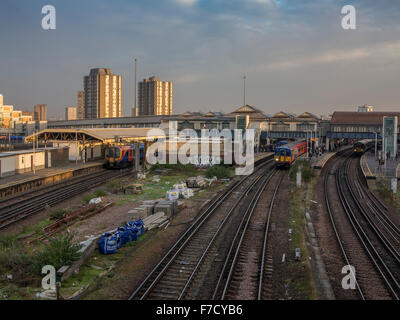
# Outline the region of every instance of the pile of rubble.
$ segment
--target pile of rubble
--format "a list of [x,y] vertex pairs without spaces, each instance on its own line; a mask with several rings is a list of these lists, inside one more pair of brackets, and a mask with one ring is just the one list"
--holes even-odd
[[199,189],[204,189],[210,187],[213,182],[217,180],[217,179],[215,176],[213,179],[209,179],[202,176],[198,176],[196,177],[191,177],[186,180],[186,184],[188,188]]

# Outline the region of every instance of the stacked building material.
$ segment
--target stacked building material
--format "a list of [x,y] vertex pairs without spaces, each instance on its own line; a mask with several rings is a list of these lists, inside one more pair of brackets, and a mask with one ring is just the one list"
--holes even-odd
[[158,227],[162,227],[168,224],[169,220],[167,216],[166,216],[164,212],[158,212],[151,216],[150,216],[143,220],[144,224],[146,230],[151,230]]

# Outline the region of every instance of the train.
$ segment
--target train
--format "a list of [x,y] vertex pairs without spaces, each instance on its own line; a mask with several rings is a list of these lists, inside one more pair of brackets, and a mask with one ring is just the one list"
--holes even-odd
[[275,145],[275,147],[280,147],[284,145],[288,144],[288,141],[284,140],[280,141],[278,141]]
[[274,159],[276,167],[281,168],[285,168],[289,167],[294,163],[297,158],[307,152],[307,142],[304,140],[300,141],[297,141],[283,145],[275,149]]
[[[106,149],[105,156],[105,160],[104,167],[108,169],[115,169],[126,168],[134,165],[135,155],[135,145],[129,146],[112,146]],[[140,144],[139,147],[140,162],[142,165],[144,158],[144,144]]]
[[353,148],[353,153],[356,155],[361,155],[365,153],[370,147],[372,142],[372,140],[368,139],[364,140],[362,140],[354,143]]
[[10,135],[11,136],[5,135],[0,135],[0,141],[7,141],[7,143],[10,138],[11,142],[17,142],[17,141],[22,143],[23,142],[25,137],[24,136],[20,136]]

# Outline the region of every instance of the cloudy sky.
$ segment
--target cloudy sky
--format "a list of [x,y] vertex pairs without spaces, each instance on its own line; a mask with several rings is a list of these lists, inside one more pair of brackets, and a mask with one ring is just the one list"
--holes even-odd
[[[162,79],[174,81],[174,112],[179,113],[186,111],[230,111],[242,104],[242,75],[247,74],[247,102],[268,113],[273,113],[281,110],[298,113],[308,111],[318,114],[328,114],[335,110],[355,110],[356,106],[367,103],[377,106],[377,110],[400,110],[400,1],[386,0],[343,1],[339,0],[102,0],[50,0],[46,1],[28,0],[0,0],[0,91],[5,97],[5,103],[21,107],[26,110],[33,109],[34,104],[47,103],[49,117],[63,117],[65,105],[76,105],[76,91],[83,88],[83,76],[89,73],[90,68],[108,67],[123,77],[123,113],[128,116],[133,102],[133,57],[139,58],[139,79],[155,75]],[[55,5],[57,16],[57,30],[45,31],[41,29],[42,7],[47,4]],[[341,8],[347,4],[353,4],[357,11],[357,30],[343,30]]]

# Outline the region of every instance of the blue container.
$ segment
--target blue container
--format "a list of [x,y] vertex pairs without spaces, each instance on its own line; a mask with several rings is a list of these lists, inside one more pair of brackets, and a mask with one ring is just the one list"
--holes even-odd
[[118,228],[117,232],[119,233],[121,240],[121,246],[122,246],[127,243],[131,241],[131,232],[128,228],[124,227],[120,227],[122,228]]
[[143,235],[145,232],[144,224],[142,220],[140,219],[141,220],[137,220],[135,223],[136,226],[139,230],[139,236]]
[[138,237],[139,230],[134,224],[133,226],[128,224],[126,227],[129,231],[130,233],[130,241],[137,241]]
[[118,249],[119,249],[120,245],[121,242],[118,234],[105,233],[98,242],[100,254],[115,254]]

